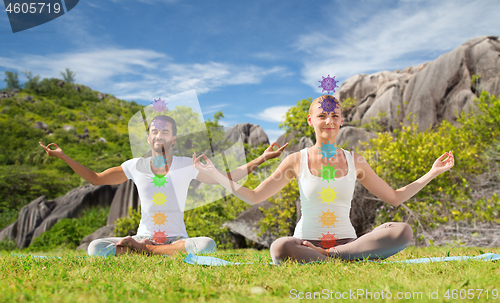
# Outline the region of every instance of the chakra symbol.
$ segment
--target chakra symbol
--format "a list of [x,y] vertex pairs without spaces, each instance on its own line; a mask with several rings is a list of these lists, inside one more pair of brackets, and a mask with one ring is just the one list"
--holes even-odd
[[337,245],[339,244],[335,241],[340,238],[335,238],[335,233],[331,234],[330,235],[328,231],[326,235],[322,233],[323,237],[321,238],[317,238],[322,241],[319,243],[324,249],[328,249]]
[[164,213],[160,212],[157,213],[156,212],[154,216],[152,216],[152,222],[153,222],[157,225],[161,225],[169,221],[165,219],[169,216],[164,215]]
[[156,112],[161,112],[167,110],[168,112],[168,107],[166,105],[165,101],[160,98],[157,101],[155,98],[153,104],[152,102],[153,107]]
[[166,159],[161,155],[157,155],[159,156],[154,157],[152,161],[152,163],[155,167],[160,168],[164,167],[167,163]]
[[163,186],[167,183],[167,177],[162,175],[156,175],[152,178],[152,182],[150,183],[154,183],[154,186],[162,187]]
[[320,149],[319,155],[320,154],[324,155],[322,156],[328,159],[334,157],[334,156],[339,153],[337,151],[338,147],[337,147],[333,144],[329,144],[329,140],[327,143],[328,144],[322,144],[322,146]]
[[329,114],[331,113],[329,112],[335,112],[335,109],[338,108],[340,109],[339,105],[338,100],[334,99],[336,98],[332,96],[328,96],[321,99],[324,100],[320,102],[321,104],[320,108],[324,110],[323,111]]
[[327,91],[328,95],[331,90],[333,93],[338,86],[337,83],[340,82],[335,80],[335,76],[332,78],[331,79],[329,75],[325,78],[326,77],[321,77],[324,79],[321,81],[317,81],[321,83],[320,88],[323,88],[322,92]]
[[334,212],[330,212],[328,209],[326,213],[322,211],[323,214],[320,216],[319,215],[320,221],[317,221],[323,223],[322,227],[326,225],[329,229],[330,226],[334,226],[337,221],[338,216],[335,215],[335,210]]
[[328,163],[325,167],[324,165],[320,171],[320,174],[322,178],[322,181],[325,180],[328,182],[331,180],[335,181],[335,177],[339,177],[338,176],[337,172],[340,170],[335,169],[335,165],[331,166]]
[[158,118],[157,119],[153,119],[155,120],[151,123],[151,127],[153,127],[153,125],[156,129],[161,130],[165,129],[167,121],[163,120],[165,119]]
[[156,193],[152,198],[153,198],[153,203],[159,206],[164,205],[166,201],[166,196],[162,193],[158,192],[160,193]]
[[166,239],[167,235],[162,231],[155,231],[155,232],[153,236],[153,241],[158,244],[164,244],[166,242],[167,238]]
[[338,198],[337,196],[338,192],[335,192],[334,187],[333,189],[328,187],[326,188],[322,188],[324,189],[320,192],[320,197],[319,197],[322,201],[322,203],[326,203],[329,205],[330,202],[334,203],[336,198]]

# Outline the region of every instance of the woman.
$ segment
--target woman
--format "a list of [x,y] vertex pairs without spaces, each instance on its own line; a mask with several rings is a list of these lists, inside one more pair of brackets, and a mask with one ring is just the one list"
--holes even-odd
[[[366,160],[360,154],[346,151],[335,146],[337,135],[343,123],[340,103],[331,95],[324,95],[314,100],[309,108],[308,125],[314,128],[317,143],[312,147],[304,149],[285,158],[274,173],[253,190],[242,187],[224,177],[204,155],[192,160],[193,164],[199,171],[212,177],[239,198],[251,205],[262,202],[278,192],[294,177],[299,183],[302,216],[294,232],[294,236],[277,239],[270,248],[272,258],[275,263],[288,259],[300,262],[323,261],[339,258],[344,260],[367,259],[383,259],[393,255],[405,248],[411,241],[413,233],[411,228],[407,223],[393,222],[385,223],[357,239],[349,218],[349,214],[356,178],[373,194],[385,202],[393,206],[398,206],[413,196],[435,177],[453,167],[454,159],[451,152],[446,152],[435,161],[430,171],[414,182],[397,190],[393,189],[374,172]],[[205,165],[200,162],[200,157],[208,161]]]

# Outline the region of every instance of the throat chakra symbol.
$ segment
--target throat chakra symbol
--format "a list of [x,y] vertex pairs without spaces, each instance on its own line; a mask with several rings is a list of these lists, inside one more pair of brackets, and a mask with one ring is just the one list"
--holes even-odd
[[335,236],[335,233],[331,234],[330,235],[328,231],[326,235],[322,233],[323,236],[321,238],[317,238],[322,241],[319,244],[325,249],[329,249],[339,244],[335,241],[340,238],[336,238]]
[[150,183],[153,183],[155,187],[158,186],[159,188],[163,186],[168,183],[167,181],[167,177],[162,175],[156,175],[152,178],[152,182]]
[[166,196],[162,193],[159,192],[152,196],[152,202],[157,205],[160,206],[165,204],[167,196]]
[[167,163],[166,159],[161,155],[157,155],[159,156],[154,157],[152,161],[153,165],[158,168],[160,168],[164,167]]
[[321,104],[320,108],[325,112],[328,114],[332,113],[330,112],[335,112],[335,109],[338,108],[340,109],[338,101],[335,97],[331,96],[332,97],[328,96],[321,99],[324,100],[320,102]]
[[166,105],[165,101],[160,98],[157,101],[155,98],[153,104],[152,102],[153,107],[156,112],[161,112],[167,110],[168,112],[168,107]]
[[322,227],[326,225],[329,229],[330,226],[335,226],[335,223],[339,221],[337,221],[338,216],[335,215],[335,210],[334,212],[330,212],[328,209],[327,212],[323,212],[322,210],[322,214],[320,217],[319,215],[320,221],[317,222],[321,222],[323,224]]
[[320,151],[318,154],[322,154],[322,156],[328,159],[331,158],[335,157],[335,155],[339,153],[337,151],[338,147],[337,147],[333,144],[329,144],[329,140],[326,144],[322,144],[322,148],[321,146]]
[[336,173],[340,170],[335,169],[335,165],[331,166],[328,163],[326,166],[322,166],[324,167],[320,170],[320,174],[322,178],[322,181],[325,180],[328,182],[331,180],[335,181],[335,177],[338,177],[338,173]]
[[319,197],[322,201],[322,203],[326,203],[329,205],[330,202],[335,203],[335,199],[339,198],[337,196],[338,192],[335,192],[334,187],[333,189],[328,187],[326,188],[322,188],[324,189],[320,192],[318,192],[320,195],[320,197]]
[[328,95],[331,90],[333,93],[338,86],[337,83],[340,82],[335,80],[335,75],[332,79],[329,75],[325,78],[326,77],[321,77],[324,79],[320,81],[317,81],[321,83],[321,84],[319,87],[323,89],[322,92],[327,91]]
[[153,237],[153,241],[158,244],[164,244],[166,242],[167,238],[166,239],[167,235],[162,231],[155,231]]

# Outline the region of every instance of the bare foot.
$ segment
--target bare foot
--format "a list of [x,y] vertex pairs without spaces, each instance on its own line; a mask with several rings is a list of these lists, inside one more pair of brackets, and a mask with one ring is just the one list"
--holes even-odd
[[328,253],[328,250],[323,249],[319,247],[314,246],[313,244],[307,241],[303,241],[302,245],[303,245],[310,248],[314,249],[320,253],[321,254],[326,256],[330,255]]

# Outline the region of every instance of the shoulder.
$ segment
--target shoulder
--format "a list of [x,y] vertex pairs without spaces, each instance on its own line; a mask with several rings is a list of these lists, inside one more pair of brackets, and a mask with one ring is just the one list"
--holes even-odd
[[143,158],[132,158],[134,159],[130,159],[122,163],[121,166],[125,166],[129,167],[134,165],[140,161],[141,159],[145,159]]

